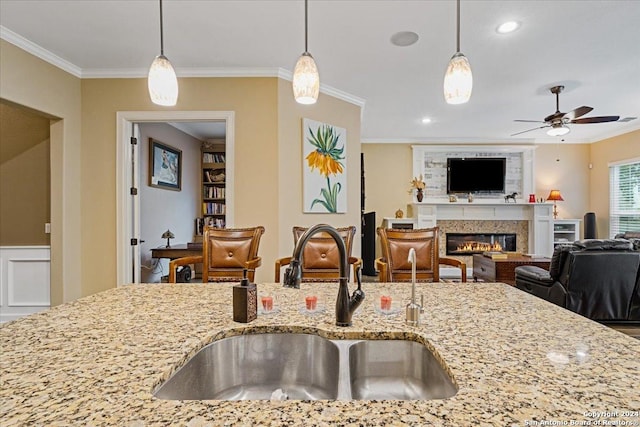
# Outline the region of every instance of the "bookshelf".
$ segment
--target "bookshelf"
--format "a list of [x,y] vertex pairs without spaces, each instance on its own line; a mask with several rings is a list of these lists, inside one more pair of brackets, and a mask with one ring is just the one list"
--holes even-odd
[[205,225],[211,225],[223,229],[226,225],[226,165],[225,144],[225,140],[214,140],[203,142],[201,152],[201,202],[202,206],[201,211],[202,217],[197,219],[196,228],[196,235],[201,235]]

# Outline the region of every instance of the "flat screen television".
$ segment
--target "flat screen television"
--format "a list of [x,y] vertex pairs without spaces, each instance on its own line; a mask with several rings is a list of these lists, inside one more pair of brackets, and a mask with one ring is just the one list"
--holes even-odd
[[505,185],[506,158],[447,158],[447,194],[466,193],[505,193]]

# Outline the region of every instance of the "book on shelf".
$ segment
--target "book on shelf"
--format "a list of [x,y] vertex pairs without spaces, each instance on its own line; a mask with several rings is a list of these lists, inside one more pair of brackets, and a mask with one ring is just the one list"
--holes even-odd
[[203,163],[225,163],[225,155],[222,153],[203,153]]

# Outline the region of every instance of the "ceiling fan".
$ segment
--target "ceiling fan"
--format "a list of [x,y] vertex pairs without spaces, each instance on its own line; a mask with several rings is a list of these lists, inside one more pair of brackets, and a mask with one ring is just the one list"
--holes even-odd
[[580,118],[594,109],[592,107],[582,106],[566,113],[560,112],[559,107],[559,94],[564,90],[564,85],[550,87],[550,92],[556,96],[556,112],[544,118],[544,121],[528,120],[514,120],[518,122],[545,123],[545,125],[519,132],[511,135],[514,136],[531,131],[544,128],[550,128],[546,133],[551,136],[561,136],[571,132],[567,124],[579,124],[600,123],[617,121],[620,116],[605,116]]

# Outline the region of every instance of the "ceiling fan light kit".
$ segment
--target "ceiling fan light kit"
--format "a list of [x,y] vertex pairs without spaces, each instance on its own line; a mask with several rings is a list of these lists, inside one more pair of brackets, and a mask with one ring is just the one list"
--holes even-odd
[[175,70],[166,56],[164,56],[163,39],[163,23],[162,0],[159,0],[160,10],[160,41],[161,53],[155,58],[150,67],[148,75],[148,88],[150,97],[153,103],[162,106],[176,106],[178,95],[178,84]]
[[292,81],[293,92],[296,102],[307,105],[316,103],[319,93],[320,82],[318,70],[314,59],[308,51],[308,0],[305,0],[305,50],[298,60],[295,66]]
[[460,0],[457,0],[457,50],[450,60],[445,74],[444,83],[444,95],[445,99],[448,104],[462,104],[468,102],[472,92],[473,82],[472,71],[468,59],[460,51]]
[[571,131],[570,130],[567,126],[563,125],[559,125],[557,126],[553,126],[547,131],[547,135],[552,136],[562,136],[567,134]]

